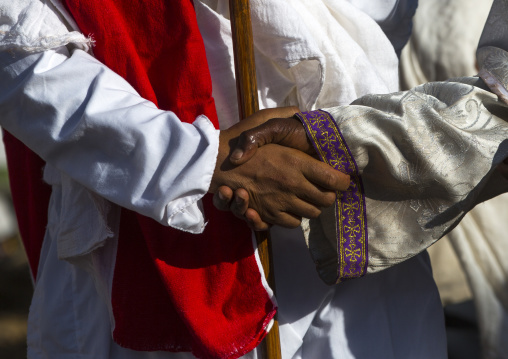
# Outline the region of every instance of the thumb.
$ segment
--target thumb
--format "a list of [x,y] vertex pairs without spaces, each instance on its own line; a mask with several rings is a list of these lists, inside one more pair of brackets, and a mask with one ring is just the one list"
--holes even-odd
[[273,132],[270,128],[270,126],[266,127],[268,122],[261,125],[243,132],[241,133],[235,146],[230,156],[230,161],[235,165],[240,165],[246,162],[253,157],[256,152],[257,148],[269,143],[273,143]]
[[308,140],[306,132],[302,124],[298,119],[292,118],[274,118],[254,128],[248,130],[241,133],[230,157],[230,161],[235,165],[243,164],[253,157],[258,147],[271,143],[293,148],[304,152],[308,154],[314,154],[314,149]]
[[245,131],[241,133],[236,144],[230,156],[230,161],[235,165],[240,165],[246,162],[253,157],[256,152],[257,148],[272,143],[295,148],[302,149],[287,140],[300,129],[303,134],[304,141],[306,142],[306,134],[300,121],[293,118],[273,118],[258,126]]

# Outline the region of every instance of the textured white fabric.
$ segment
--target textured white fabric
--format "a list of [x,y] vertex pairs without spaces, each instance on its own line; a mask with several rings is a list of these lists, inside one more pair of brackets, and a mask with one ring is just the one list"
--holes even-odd
[[484,0],[480,1],[472,0],[420,0],[419,6],[414,19],[414,30],[408,43],[402,52],[401,59],[401,82],[403,89],[409,89],[424,83],[434,81],[443,81],[450,78],[475,75],[478,71],[475,54],[483,27],[493,0]]
[[419,2],[418,0],[380,0],[376,1],[368,0],[346,0],[373,18],[380,26],[391,42],[398,56],[411,35],[412,19]]
[[[204,226],[204,219],[197,202],[207,191],[215,165],[214,159],[218,150],[218,132],[205,117],[198,117],[193,125],[180,122],[174,113],[158,110],[155,105],[141,98],[127,82],[81,50],[76,50],[70,58],[66,48],[62,47],[58,51],[48,50],[41,55],[37,54],[14,57],[7,52],[2,52],[1,95],[2,126],[24,142],[50,164],[46,171],[56,169],[69,175],[74,181],[68,183],[69,191],[83,194],[80,185],[99,195],[93,198],[97,202],[107,200],[153,218],[161,223],[192,232],[201,232]],[[68,215],[74,219],[83,218],[76,233],[70,222],[63,232],[76,237],[78,242],[90,240],[88,230],[82,225],[88,216],[94,217],[97,210],[91,200],[84,202],[71,200]],[[46,173],[53,180],[57,175]],[[98,203],[99,208],[108,206]]]
[[508,293],[506,289],[506,281],[508,270],[508,266],[505,260],[508,256],[508,247],[506,243],[508,226],[505,219],[508,194],[504,194],[480,205],[472,211],[462,220],[460,225],[447,235],[460,260],[472,290],[477,311],[479,325],[481,332],[482,358],[508,358]]
[[65,22],[73,28],[76,28],[74,23],[67,14],[62,5],[58,3],[58,12],[52,2],[48,0],[41,1],[25,0],[0,0],[0,13],[2,21],[0,23],[0,51],[23,51],[32,53],[57,48],[69,44],[82,49],[88,51],[92,41],[77,31],[69,31]]
[[[335,107],[327,110],[336,121],[358,168],[365,197],[366,219],[368,226],[368,273],[380,271],[420,253],[450,230],[477,204],[508,191],[508,181],[495,169],[508,156],[508,128],[506,120],[508,109],[485,85],[480,79],[464,77],[456,80],[428,83],[408,91],[393,94],[364,96],[348,106]],[[342,250],[336,254],[337,236],[334,208],[326,208],[318,219],[310,220],[309,241],[318,269],[327,282],[335,282],[337,275],[337,264],[344,255]],[[331,250],[323,251],[330,246],[330,241],[335,244]],[[333,217],[326,221],[326,215]]]
[[[334,287],[325,286],[318,278],[299,229],[290,231],[275,227],[273,231],[283,358],[346,358],[446,358],[446,347],[440,302],[425,255],[376,275]],[[94,192],[116,198],[114,192],[83,189],[85,178],[62,174],[63,167],[53,164],[44,174],[53,187],[47,235],[45,239],[29,321],[29,358],[64,358],[71,354],[83,358],[142,359],[191,358],[187,353],[139,352],[123,349],[113,342],[109,334],[115,324],[105,319],[110,315],[110,290],[116,252],[117,206],[95,197]],[[261,107],[297,104],[303,109],[348,103],[357,97],[369,93],[394,91],[397,87],[397,58],[388,40],[374,21],[347,2],[293,0],[281,4],[277,1],[253,1],[252,10]],[[229,25],[227,18],[227,0],[196,4],[199,26],[204,37],[221,127],[227,127],[237,122],[236,98]],[[10,69],[31,66],[32,62],[43,64],[44,72],[56,75],[67,66],[82,75],[81,65],[94,70],[82,81],[72,81],[73,71],[66,71],[60,82],[53,82],[52,91],[73,94],[97,77],[105,76],[111,81],[101,82],[91,90],[92,99],[112,86],[125,95],[122,101],[137,101],[129,86],[103,68],[99,71],[91,57],[76,51],[68,60],[65,48],[22,59],[6,70],[10,88],[17,88],[34,79],[40,79],[40,72],[23,78],[14,76]],[[61,229],[69,210],[68,200],[83,202],[92,224],[107,220],[99,232],[74,232],[66,241]],[[162,206],[138,201],[139,196],[131,199],[118,198],[122,205],[148,212],[161,221],[168,218]],[[208,145],[201,147],[196,145],[193,151],[214,162],[212,132],[200,137]],[[40,109],[41,114],[64,111],[74,103],[67,99]],[[114,109],[107,102],[97,103],[93,116],[111,113]],[[194,125],[180,130],[194,133],[207,131],[207,126],[198,120]],[[154,142],[149,150],[164,153],[169,148],[165,142]],[[107,130],[122,132],[121,124],[113,122]],[[209,186],[200,176],[193,185],[200,188]],[[149,112],[156,111],[150,104],[135,103]],[[12,99],[24,96],[20,92],[8,96]],[[258,358],[256,350],[245,357]],[[97,137],[92,143],[104,141],[104,137]],[[34,99],[36,86],[42,83],[33,81]],[[36,144],[44,151],[45,141]],[[183,225],[192,222],[187,218],[183,218]],[[72,220],[65,225],[73,230]],[[23,136],[23,128],[16,135]],[[182,198],[189,199],[188,191]],[[60,99],[56,93],[53,101]],[[87,221],[71,216],[74,220]]]
[[[482,348],[482,358],[508,358],[508,306],[506,286],[508,270],[502,258],[506,258],[508,250],[507,244],[508,223],[506,219],[506,207],[508,203],[508,194],[504,194],[477,206],[462,219],[458,226],[440,241],[448,240],[460,261],[461,268],[450,268],[450,260],[440,259],[442,267],[447,267],[445,279],[449,282],[457,281],[457,271],[464,270],[473,295],[480,332]],[[420,5],[415,17],[415,28],[407,47],[403,50],[401,60],[402,68],[401,77],[403,85],[408,88],[430,81],[438,81],[453,77],[472,75],[478,72],[478,64],[474,55],[493,0],[476,1],[472,0],[420,0]],[[455,293],[451,293],[446,300],[457,300]],[[447,37],[441,36],[444,32],[449,33]],[[496,26],[496,31],[502,27]]]
[[[372,279],[363,279],[335,287],[327,287],[319,279],[305,247],[302,230],[290,231],[275,227],[272,232],[282,348],[284,358],[437,358],[447,356],[441,308],[428,265],[419,258],[412,261],[408,268],[397,267],[379,274]],[[398,89],[398,61],[392,46],[377,24],[365,14],[347,2],[339,1],[256,1],[251,1],[251,9],[258,85],[261,107],[295,105],[304,110],[320,108],[330,104],[348,104],[356,98],[367,94],[392,92]],[[236,93],[233,58],[227,0],[196,2],[198,21],[205,44],[221,126],[237,122],[237,107],[230,104]],[[380,298],[389,300],[379,316],[370,310],[378,305]],[[370,321],[372,333],[366,334],[366,327],[356,327],[353,322]],[[399,282],[400,286],[383,287],[392,281]],[[419,293],[413,298],[405,298],[406,293]],[[425,314],[416,310],[418,306],[425,307]],[[405,297],[403,302],[393,301],[395,297]],[[360,296],[364,301],[362,306],[356,306]],[[405,330],[409,327],[419,329],[410,333]],[[401,305],[400,312],[393,305]],[[369,309],[364,313],[361,307]],[[226,64],[223,59],[231,59]],[[382,333],[389,333],[385,338]]]
[[[398,88],[398,61],[392,46],[378,25],[364,13],[345,1],[297,0],[286,1],[266,0],[255,0],[250,2],[255,50],[258,87],[261,108],[289,105],[295,105],[304,110],[347,104],[364,94],[395,92]],[[205,44],[213,85],[213,93],[222,129],[238,122],[238,112],[236,102],[231,101],[236,95],[228,2],[224,0],[214,1],[195,2],[199,25]]]

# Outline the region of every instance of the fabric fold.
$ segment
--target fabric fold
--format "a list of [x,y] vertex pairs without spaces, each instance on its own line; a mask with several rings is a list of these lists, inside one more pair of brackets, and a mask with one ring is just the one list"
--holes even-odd
[[[157,137],[152,144],[142,127],[151,125],[152,134],[177,143],[186,137],[166,133],[173,126],[186,127],[180,133],[194,137],[215,156],[218,146],[217,119],[203,43],[198,29],[192,1],[151,3],[149,7],[143,2],[88,1],[68,0],[66,4],[84,34],[93,34],[97,42],[94,53],[106,67],[79,50],[67,57],[70,46],[37,54],[24,54],[29,50],[17,43],[18,57],[13,56],[8,65],[26,58],[35,58],[25,78],[32,82],[26,91],[36,92],[42,107],[48,100],[50,109],[57,92],[51,91],[57,82],[63,90],[70,76],[51,77],[52,64],[44,65],[58,50],[59,70],[69,65],[69,58],[78,56],[87,70],[93,69],[116,80],[106,82],[101,76],[74,88],[83,91],[67,92],[67,103],[86,104],[77,109],[69,106],[46,112],[43,120],[37,116],[22,116],[24,110],[38,108],[17,106],[3,123],[56,169],[50,175],[54,191],[61,199],[56,206],[66,212],[53,235],[59,257],[73,263],[90,261],[92,283],[100,296],[110,302],[112,336],[116,343],[133,350],[150,351],[188,351],[201,358],[236,358],[254,349],[266,334],[277,308],[271,294],[263,283],[248,227],[233,215],[216,211],[208,194],[202,199],[203,209],[210,223],[199,236],[156,223],[161,216],[143,216],[143,208],[152,209],[157,206],[143,201],[144,188],[126,197],[140,199],[133,207],[119,202],[108,209],[106,200],[92,196],[87,187],[106,199],[108,191],[121,191],[125,182],[138,179],[147,169],[153,173],[144,183],[151,197],[166,206],[167,201],[161,201],[171,187],[171,175],[155,177],[167,168],[170,159],[176,156],[168,146],[161,146]],[[44,163],[25,145],[8,135],[6,142],[13,193],[17,212],[22,214],[23,235],[31,260],[32,268],[36,268],[46,226],[49,191],[37,191],[43,183],[40,174]],[[196,193],[192,176],[184,170],[205,157],[199,149],[182,147],[178,155],[191,157],[172,168],[186,200]],[[32,7],[35,22],[23,25],[23,29],[34,29],[50,36],[70,33],[52,8],[49,14],[59,22],[59,28],[49,29],[45,27],[52,22],[43,17],[38,19]],[[87,100],[102,100],[97,87],[110,91],[108,98],[110,106],[88,106]],[[116,155],[119,171],[99,171]],[[136,97],[141,107],[117,106],[116,101],[123,102]],[[19,102],[30,98],[19,85],[7,95],[17,92]],[[204,171],[215,166],[210,160],[201,173],[198,183],[206,180]],[[147,20],[143,31],[124,24],[133,24]],[[146,115],[157,111],[159,128]],[[148,165],[147,156],[158,156],[159,151],[165,155]],[[45,125],[41,135],[30,136],[33,129]],[[72,171],[75,162],[89,171]],[[128,91],[111,86],[117,79]],[[38,120],[23,128],[25,118]],[[91,133],[97,143],[82,138]],[[80,216],[79,208],[87,208],[86,216]],[[125,170],[128,166],[139,167],[131,172]],[[191,219],[172,218],[182,223]],[[44,2],[30,1],[44,7]],[[120,181],[118,186],[112,185],[115,179]],[[62,176],[52,176],[62,170]],[[117,140],[107,141],[108,135]],[[199,115],[205,115],[213,124]]]
[[16,14],[14,17],[12,13],[1,14],[7,18],[12,18],[17,20],[12,23],[4,24],[0,26],[0,51],[23,51],[29,53],[39,52],[71,44],[75,47],[88,51],[93,46],[93,41],[77,31],[69,31],[62,22],[61,18],[51,2],[46,2],[26,0],[17,0],[15,6],[2,6],[2,11],[11,11]]
[[[370,95],[356,100],[352,105],[327,109],[336,122],[357,164],[364,186],[369,236],[367,273],[374,273],[410,258],[421,252],[453,228],[469,210],[479,203],[507,191],[508,181],[495,169],[508,155],[508,105],[498,99],[479,78],[464,78],[446,82],[424,84],[409,91],[386,95]],[[325,249],[341,235],[329,224],[334,217],[333,210],[327,208],[318,219],[309,221],[305,231],[311,252]],[[475,164],[472,172],[470,163]]]
[[[207,195],[202,199],[204,211],[209,222],[202,234],[194,235],[163,226],[146,217],[125,209],[121,213],[118,246],[112,288],[112,307],[115,323],[113,334],[115,342],[130,349],[146,351],[189,351],[199,358],[236,358],[252,350],[266,334],[267,328],[277,309],[262,281],[249,230],[245,224],[230,214],[217,211],[211,203],[211,196]],[[130,83],[142,97],[151,101],[164,110],[174,112],[181,121],[190,123],[203,113],[217,128],[218,124],[214,101],[211,95],[212,88],[202,39],[198,29],[192,1],[172,2],[159,1],[148,6],[143,2],[118,3],[114,1],[92,1],[66,0],[67,4],[82,32],[94,34],[96,41],[94,53],[97,58]],[[125,24],[148,22],[139,29]],[[182,36],[175,37],[175,32]]]

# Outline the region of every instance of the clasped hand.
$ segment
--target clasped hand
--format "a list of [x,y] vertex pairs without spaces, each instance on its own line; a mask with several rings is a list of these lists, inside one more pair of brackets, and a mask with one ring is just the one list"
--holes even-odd
[[350,184],[349,176],[337,171],[313,157],[314,153],[313,147],[308,141],[305,131],[299,120],[290,117],[299,110],[294,107],[262,110],[227,130],[221,131],[217,161],[209,192],[215,193],[214,205],[221,210],[230,210],[236,215],[246,220],[250,227],[255,230],[265,230],[272,224],[293,228],[299,225],[302,217],[315,218],[321,213],[321,208],[330,206],[334,203],[337,191],[344,191]]

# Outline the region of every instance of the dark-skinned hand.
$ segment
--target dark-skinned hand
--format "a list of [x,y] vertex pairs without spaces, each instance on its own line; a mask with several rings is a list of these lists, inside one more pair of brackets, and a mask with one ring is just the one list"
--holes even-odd
[[245,163],[255,154],[258,148],[269,143],[276,144],[296,149],[313,156],[317,155],[307,136],[306,132],[300,120],[293,117],[286,118],[272,118],[256,127],[247,130],[241,133],[229,160],[234,164],[239,165]]
[[[236,215],[246,219],[253,229],[265,229],[268,223],[291,227],[299,226],[302,217],[315,218],[321,213],[320,208],[332,205],[335,199],[335,191],[347,189],[349,183],[349,176],[336,171],[329,166],[300,151],[279,145],[269,144],[259,148],[255,145],[254,152],[249,146],[246,151],[248,162],[240,158],[241,165],[237,166],[230,162],[229,157],[234,148],[238,147],[238,137],[242,132],[246,131],[269,118],[292,115],[298,109],[292,108],[263,110],[225,131],[221,131],[218,156],[216,167],[209,192],[215,193],[214,202],[219,209],[232,210]],[[282,126],[277,126],[279,137],[283,134]],[[282,135],[282,140],[287,141],[290,137]],[[238,197],[233,201],[233,193]]]

